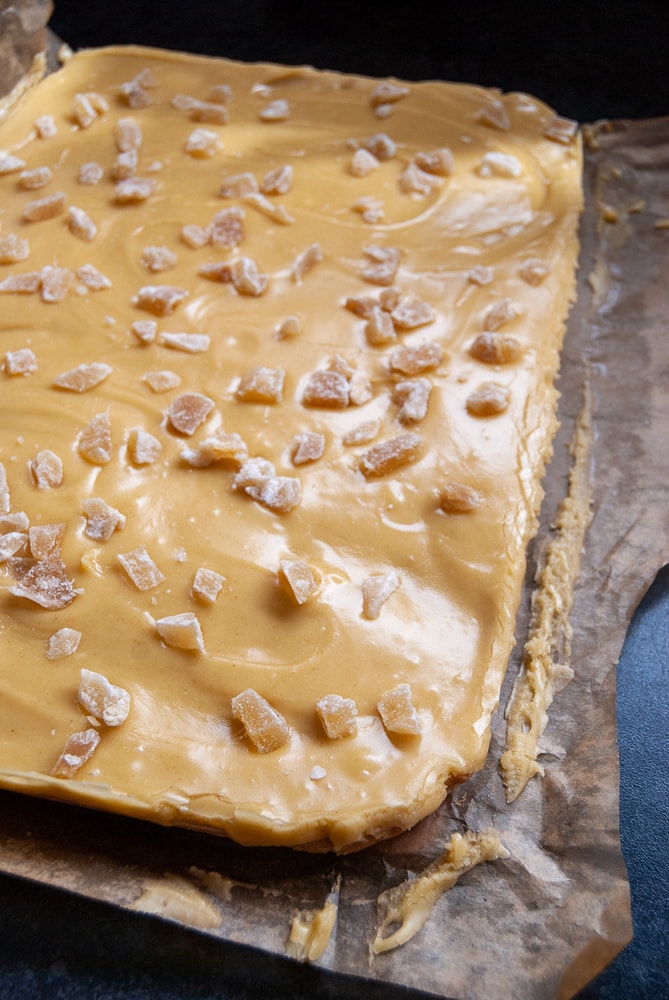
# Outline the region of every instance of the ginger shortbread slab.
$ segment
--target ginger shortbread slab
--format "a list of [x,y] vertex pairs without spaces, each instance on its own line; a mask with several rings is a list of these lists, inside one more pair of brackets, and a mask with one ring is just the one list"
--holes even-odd
[[83,51],[20,100],[0,129],[0,616],[0,784],[7,788],[227,835],[244,844],[350,851],[405,830],[438,807],[449,787],[482,767],[514,632],[528,542],[535,530],[543,473],[555,428],[556,375],[576,266],[581,160],[577,129],[532,97],[439,82],[412,84],[128,47]]

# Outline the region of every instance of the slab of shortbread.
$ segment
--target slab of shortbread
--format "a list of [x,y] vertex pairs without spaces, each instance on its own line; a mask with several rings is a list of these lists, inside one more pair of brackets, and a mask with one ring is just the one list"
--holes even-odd
[[0,349],[3,365],[0,401],[0,783],[3,787],[227,835],[240,842],[350,851],[408,828],[438,807],[450,787],[482,766],[514,633],[514,620],[555,426],[556,378],[565,319],[573,293],[581,196],[579,140],[574,127],[532,97],[444,83],[411,84],[129,48],[83,51],[19,101],[0,131]]

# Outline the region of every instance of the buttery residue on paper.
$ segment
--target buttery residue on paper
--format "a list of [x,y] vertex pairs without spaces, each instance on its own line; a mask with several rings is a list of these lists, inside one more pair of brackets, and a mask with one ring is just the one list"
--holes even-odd
[[316,910],[301,910],[292,919],[290,932],[286,947],[287,955],[299,961],[305,961],[314,962],[321,958],[328,946],[335,924],[338,910],[337,901],[341,876],[338,876],[335,886],[322,907]]
[[219,911],[199,890],[184,878],[169,874],[160,879],[145,880],[142,895],[128,907],[131,909],[160,916],[202,929],[211,929],[220,925],[222,917]]
[[[371,947],[374,954],[385,952],[406,943],[424,926],[441,895],[455,885],[460,877],[480,863],[508,858],[510,854],[493,830],[479,832],[467,831],[462,835],[457,833],[453,834],[443,854],[427,867],[423,874],[381,893],[376,904],[383,915]],[[384,937],[384,932],[393,925],[400,925],[391,933]]]
[[586,383],[584,401],[570,446],[573,460],[570,472],[568,494],[561,502],[555,523],[555,530],[537,574],[537,587],[532,595],[532,613],[522,668],[516,680],[506,708],[506,749],[499,762],[508,802],[516,800],[533,776],[545,773],[537,760],[538,742],[548,722],[548,709],[554,697],[573,677],[573,671],[569,665],[571,629],[569,619],[573,603],[575,585],[579,574],[584,538],[591,516],[590,459],[593,433],[591,391]]

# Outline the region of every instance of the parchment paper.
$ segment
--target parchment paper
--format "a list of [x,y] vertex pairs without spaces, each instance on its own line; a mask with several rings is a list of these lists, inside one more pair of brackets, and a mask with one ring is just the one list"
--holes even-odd
[[[497,717],[487,769],[457,789],[435,816],[391,842],[339,859],[280,850],[244,849],[222,839],[152,825],[3,792],[0,796],[0,870],[130,908],[150,882],[176,886],[185,901],[180,920],[208,934],[284,955],[291,919],[297,910],[318,908],[338,883],[338,921],[321,963],[325,968],[407,986],[458,1000],[489,1000],[502,996],[525,1000],[571,997],[622,948],[631,936],[629,892],[618,832],[618,771],[615,726],[615,665],[633,609],[667,556],[667,495],[669,389],[666,317],[669,313],[669,231],[654,224],[669,215],[669,119],[616,123],[597,126],[586,156],[587,209],[582,224],[582,253],[578,300],[570,319],[560,383],[562,423],[547,480],[541,530],[531,550],[527,582],[518,624],[518,645],[503,692],[504,705],[520,660],[535,564],[566,486],[569,463],[567,446],[581,405],[586,373],[594,390],[593,510],[572,617],[572,681],[555,699],[541,747],[545,778],[535,778],[517,801],[507,808],[497,767],[504,740],[504,719]],[[495,826],[511,857],[473,870],[439,901],[425,927],[404,947],[370,960],[369,947],[377,926],[376,900],[382,891],[423,870],[440,853],[451,832]]]

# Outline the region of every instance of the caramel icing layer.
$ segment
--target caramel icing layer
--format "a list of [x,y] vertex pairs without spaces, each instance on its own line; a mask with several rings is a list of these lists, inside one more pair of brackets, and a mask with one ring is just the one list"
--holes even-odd
[[5,361],[0,386],[0,782],[4,787],[228,835],[240,842],[350,851],[408,828],[439,806],[449,786],[482,766],[514,631],[514,621],[555,423],[556,379],[565,317],[573,293],[580,191],[580,145],[571,126],[534,98],[445,83],[400,84],[298,68],[240,64],[134,47],[81,52],[21,100],[0,130],[0,350]]

